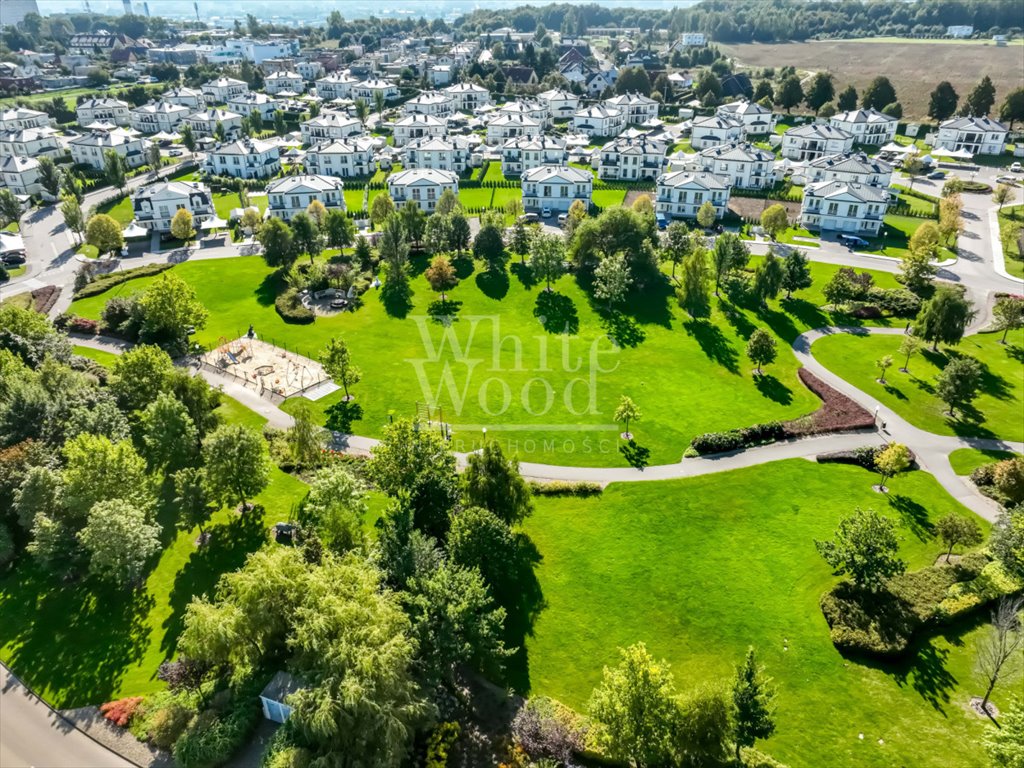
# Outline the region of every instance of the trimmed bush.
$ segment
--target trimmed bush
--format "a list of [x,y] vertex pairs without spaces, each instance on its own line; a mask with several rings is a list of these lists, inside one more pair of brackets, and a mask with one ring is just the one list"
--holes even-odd
[[916,317],[921,307],[921,298],[907,289],[890,289],[873,287],[868,290],[867,301],[887,313],[901,317]]
[[143,697],[129,697],[102,704],[99,709],[104,718],[114,724],[123,728],[128,726],[143,700]]
[[76,333],[86,335],[97,335],[100,329],[100,325],[98,321],[87,318],[77,316],[70,319],[66,328],[67,332],[72,333]]
[[603,492],[603,488],[599,483],[583,482],[568,482],[562,481],[542,482],[530,481],[529,485],[532,493],[538,496],[568,496],[585,497],[599,495]]
[[730,431],[706,433],[696,437],[691,441],[691,446],[697,453],[702,455],[725,452],[767,444],[783,439],[787,436],[784,426],[781,422],[768,422]]
[[315,320],[315,312],[302,305],[299,292],[291,287],[278,296],[275,301],[275,308],[277,312],[285,322],[295,324],[312,324]]
[[98,295],[116,286],[137,278],[156,275],[173,267],[173,264],[157,263],[101,275],[91,281],[81,288],[75,291],[74,298],[79,299]]
[[155,713],[147,716],[148,724],[147,736],[154,745],[164,749],[170,750],[188,727],[193,717],[194,713],[174,701],[167,705],[158,709]]
[[246,741],[258,722],[260,711],[255,695],[248,695],[238,692],[233,694],[231,707],[223,714],[209,709],[195,718],[177,740],[174,746],[174,758],[182,768],[216,768],[228,761]]

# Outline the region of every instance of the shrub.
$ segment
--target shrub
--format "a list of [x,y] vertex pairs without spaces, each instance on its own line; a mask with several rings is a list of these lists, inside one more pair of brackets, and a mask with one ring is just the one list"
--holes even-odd
[[163,263],[157,263],[126,270],[100,275],[80,288],[76,289],[74,297],[78,299],[98,295],[116,286],[137,278],[155,275],[173,267],[173,264]]
[[285,322],[296,324],[309,324],[314,322],[315,316],[313,311],[302,305],[300,296],[297,290],[290,288],[278,296],[275,301],[275,309]]
[[[175,743],[173,755],[181,768],[216,768],[226,762],[247,740],[251,732],[256,726],[260,716],[260,709],[257,696],[266,680],[257,681],[252,679],[234,689],[219,692],[212,703],[216,709],[206,710],[194,718]],[[258,508],[253,513],[260,514]],[[220,705],[222,699],[227,699]]]
[[14,559],[16,554],[15,545],[8,526],[0,521],[0,571],[4,570]]
[[512,732],[517,745],[531,757],[536,760],[545,758],[555,760],[560,764],[573,765],[573,755],[585,751],[588,726],[579,715],[553,699],[536,697],[531,699],[519,710],[512,723]]
[[883,312],[879,307],[872,305],[864,305],[856,307],[852,310],[851,315],[856,318],[861,319],[878,319],[883,317]]
[[741,430],[732,430],[727,432],[712,432],[699,435],[691,440],[691,447],[700,454],[721,453],[740,449],[744,447],[743,436]]
[[95,335],[99,333],[100,329],[100,325],[98,321],[87,318],[75,316],[68,321],[66,330],[70,333],[76,333],[86,335]]
[[459,737],[461,730],[458,722],[443,722],[437,726],[428,739],[425,768],[447,768],[449,761],[449,753]]
[[138,327],[140,325],[137,298],[129,296],[116,296],[109,299],[101,312],[101,318],[106,328],[111,331],[133,336],[137,335]]
[[311,754],[308,750],[294,746],[286,746],[273,752],[266,757],[263,764],[264,768],[306,768],[309,764],[312,758]]
[[530,481],[529,485],[533,494],[539,496],[570,496],[583,497],[599,495],[603,492],[603,488],[599,483],[583,482],[570,482],[562,481],[542,482]]
[[171,749],[191,722],[194,713],[179,703],[173,702],[160,708],[147,717],[148,723],[147,735],[151,742],[162,749]]
[[921,307],[921,298],[914,293],[905,289],[890,289],[873,287],[868,290],[867,300],[882,310],[892,315],[903,317],[916,317]]
[[130,722],[143,700],[142,697],[129,697],[105,703],[100,706],[100,711],[104,718],[116,725],[123,728],[128,726]]

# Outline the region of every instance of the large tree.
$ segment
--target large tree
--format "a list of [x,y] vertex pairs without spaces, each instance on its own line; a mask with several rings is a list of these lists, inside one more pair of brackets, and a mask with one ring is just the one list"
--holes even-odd
[[753,294],[761,306],[766,308],[768,299],[775,299],[782,288],[783,281],[785,276],[783,263],[770,249],[763,261],[756,267],[753,285]]
[[313,217],[303,211],[292,217],[290,224],[296,252],[308,254],[311,264],[322,251],[323,243],[323,236],[319,227]]
[[955,114],[959,100],[959,96],[949,81],[941,81],[931,93],[928,110],[928,116],[938,122],[944,121]]
[[351,246],[355,239],[355,227],[353,221],[342,210],[332,209],[325,213],[322,228],[328,247],[341,249]]
[[799,105],[804,98],[804,93],[801,85],[800,78],[796,75],[791,75],[783,79],[776,93],[776,103],[790,113],[793,107]]
[[1024,768],[1024,698],[1017,696],[1011,700],[1010,706],[1003,709],[998,723],[993,723],[986,726],[983,743],[992,765],[1002,768]]
[[932,298],[924,303],[915,324],[915,335],[933,344],[933,350],[937,351],[939,343],[956,344],[960,342],[968,325],[976,314],[969,299],[956,287],[943,285],[937,288]]
[[113,218],[105,214],[95,214],[89,218],[86,228],[86,243],[95,246],[100,256],[107,253],[119,252],[124,244],[123,232],[120,224]]
[[1006,96],[1000,108],[999,117],[1001,121],[1007,122],[1010,130],[1014,130],[1014,124],[1018,121],[1024,121],[1024,87],[1018,87],[1009,92]]
[[972,403],[978,395],[982,380],[982,370],[980,364],[975,359],[968,357],[956,357],[948,362],[936,379],[935,391],[938,397],[949,406],[949,415],[954,417],[957,409],[963,410]]
[[899,543],[894,522],[872,510],[857,509],[855,513],[842,519],[832,540],[814,542],[823,559],[833,568],[835,575],[849,575],[854,585],[859,588],[874,592],[881,588],[889,578],[904,572],[906,565],[898,556]]
[[145,461],[139,456],[129,441],[112,442],[106,437],[88,434],[82,434],[66,442],[63,449],[65,464],[62,474],[64,504],[70,516],[78,520],[83,520],[96,503],[113,499],[121,499],[140,509],[148,509],[152,502],[152,494],[150,482],[146,475]]
[[38,159],[39,167],[39,181],[45,193],[52,199],[56,199],[60,193],[60,174],[51,157],[43,156]]
[[65,226],[74,233],[80,243],[86,232],[86,221],[84,213],[78,200],[74,195],[64,193],[61,197],[60,211],[62,215]]
[[858,101],[858,92],[854,86],[850,83],[843,91],[839,93],[837,100],[837,107],[840,111],[844,112],[856,109]]
[[735,729],[736,756],[739,761],[741,747],[752,747],[757,739],[768,739],[775,731],[773,701],[775,693],[772,687],[770,678],[765,677],[763,669],[756,661],[754,647],[748,650],[743,664],[737,668],[736,675],[732,688],[733,714]]
[[832,101],[835,95],[834,77],[831,73],[823,72],[818,72],[812,78],[805,95],[807,106],[817,114],[824,105]]
[[1008,332],[1012,330],[1017,330],[1024,327],[1024,299],[1008,296],[997,300],[993,308],[993,312],[997,329],[1003,331],[1000,343],[1005,344]]
[[518,461],[512,458],[506,458],[498,442],[493,440],[485,442],[482,450],[468,454],[466,469],[463,476],[467,504],[487,509],[508,524],[513,525],[520,523],[532,513],[533,508],[531,491],[519,472]]
[[349,393],[349,387],[359,382],[362,376],[361,370],[352,363],[350,350],[342,337],[332,337],[325,348],[320,352],[319,359],[325,371],[337,384],[341,384],[344,390],[346,402],[355,398]]
[[606,302],[609,308],[624,300],[632,281],[625,254],[621,252],[604,256],[598,265],[594,274],[594,297]]
[[284,221],[276,217],[270,217],[262,224],[256,237],[262,246],[262,256],[267,265],[271,267],[278,267],[286,270],[291,267],[298,255],[292,230]]
[[487,265],[489,271],[502,272],[507,259],[501,227],[495,221],[488,221],[482,225],[473,242],[473,254],[475,258],[484,261]]
[[339,554],[354,550],[361,550],[365,544],[363,520],[367,510],[365,485],[345,465],[335,464],[318,470],[310,486],[310,491],[300,506],[299,522],[304,531],[316,534],[327,547]]
[[995,88],[990,77],[986,74],[971,91],[965,99],[962,110],[964,114],[978,116],[988,116],[995,102]]
[[782,287],[786,292],[786,298],[790,298],[793,292],[799,290],[810,287],[813,282],[807,257],[803,251],[793,247],[787,254],[783,261],[783,268]]
[[789,221],[786,209],[782,204],[776,203],[766,208],[762,213],[760,217],[760,223],[762,227],[773,241],[778,234],[785,231],[789,226]]
[[756,365],[756,375],[762,375],[762,366],[773,362],[777,355],[777,346],[775,340],[769,333],[762,329],[756,329],[749,338],[746,348],[747,357]]
[[107,150],[104,154],[104,175],[107,183],[123,192],[126,186],[127,179],[125,158],[114,150]]
[[895,90],[888,78],[884,76],[877,76],[871,82],[864,91],[861,98],[861,106],[867,109],[874,109],[878,111],[882,110],[887,106],[896,102],[897,98]]
[[680,283],[677,293],[681,306],[694,318],[708,317],[711,311],[710,280],[707,252],[699,247],[683,259]]
[[564,239],[558,235],[539,232],[532,238],[530,252],[530,268],[538,278],[544,280],[546,285],[545,290],[551,292],[551,283],[556,280],[564,273],[565,249]]
[[270,464],[262,436],[254,430],[239,424],[224,424],[205,437],[202,448],[202,453],[211,489],[220,500],[237,503],[244,512],[248,508],[247,499],[263,490],[269,481]]
[[187,282],[171,272],[165,272],[158,277],[143,294],[139,300],[138,304],[142,319],[141,338],[145,340],[166,341],[181,343],[185,341],[190,330],[204,328],[209,313],[199,300],[192,286]]
[[169,393],[162,393],[142,411],[141,419],[143,454],[151,471],[159,471],[170,474],[192,463],[196,458],[199,446],[197,429],[184,405]]
[[675,278],[675,272],[678,265],[694,250],[695,244],[685,223],[681,221],[674,221],[667,227],[662,247],[662,260],[672,263],[672,277]]
[[160,549],[159,526],[149,521],[146,511],[120,499],[111,499],[97,503],[91,508],[85,525],[77,535],[78,540],[89,556],[89,572],[104,580],[121,583],[134,587],[141,582],[144,567],[148,559]]
[[367,465],[367,474],[381,491],[395,497],[407,497],[413,492],[418,478],[431,470],[440,468],[451,474],[455,472],[455,458],[444,441],[438,433],[424,424],[406,419],[398,419],[393,423],[386,425],[380,441],[372,450],[371,458]]

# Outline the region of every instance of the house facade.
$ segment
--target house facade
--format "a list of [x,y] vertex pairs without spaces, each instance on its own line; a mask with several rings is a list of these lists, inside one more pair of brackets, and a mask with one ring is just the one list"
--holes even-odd
[[226,104],[228,100],[250,90],[246,82],[231,77],[220,77],[203,84],[201,90],[209,104]]
[[283,103],[270,97],[265,94],[256,92],[248,92],[228,99],[227,105],[229,110],[245,116],[258,113],[264,122],[269,122],[273,121],[276,111],[283,109]]
[[142,166],[147,162],[146,150],[148,143],[134,133],[120,127],[110,131],[96,130],[76,137],[67,143],[74,163],[86,165],[101,171],[105,168],[106,156],[107,151],[114,151],[124,159],[127,168],[132,169]]
[[387,181],[389,194],[397,206],[403,205],[408,201],[413,201],[424,211],[428,213],[433,212],[444,190],[451,190],[454,194],[458,195],[458,176],[451,171],[420,168],[404,170],[389,176]]
[[626,125],[626,116],[621,110],[601,104],[596,104],[577,111],[572,117],[572,130],[586,135],[590,137],[615,137],[624,130]]
[[551,116],[547,102],[539,99],[523,99],[506,103],[500,107],[499,114],[507,114],[520,116],[538,122],[542,129],[550,127],[551,123]]
[[131,111],[131,125],[134,129],[146,134],[162,132],[172,133],[176,131],[180,125],[191,113],[189,108],[160,101],[140,106]]
[[593,176],[590,172],[564,165],[543,165],[523,171],[521,179],[523,209],[527,211],[540,211],[546,208],[558,213],[567,212],[574,201],[580,200],[589,208],[592,198]]
[[646,136],[629,137],[621,136],[601,146],[598,156],[598,178],[604,180],[638,181],[643,180],[655,180],[665,170],[666,156],[666,145],[662,142],[654,140]]
[[303,144],[310,144],[328,140],[346,139],[365,134],[365,127],[360,120],[350,117],[346,112],[321,112],[317,117],[301,123],[300,128]]
[[606,106],[623,111],[627,124],[634,124],[639,125],[658,118],[658,102],[642,94],[636,93],[626,93],[607,99],[603,102]]
[[675,171],[661,175],[657,180],[656,211],[672,218],[695,219],[700,208],[706,202],[710,202],[714,207],[716,216],[720,219],[726,212],[730,194],[730,182],[728,178],[705,172]]
[[284,92],[287,93],[300,94],[305,91],[305,78],[297,72],[291,71],[279,71],[269,74],[264,80],[264,89],[266,93],[272,95]]
[[492,104],[492,98],[487,88],[469,82],[455,84],[443,89],[452,99],[456,111],[472,114],[475,109]]
[[848,131],[828,125],[818,124],[807,124],[788,129],[783,136],[781,151],[785,158],[801,161],[812,160],[825,156],[846,153],[852,149],[854,138]]
[[39,162],[33,158],[11,155],[0,157],[0,178],[2,185],[18,196],[27,196],[44,194],[40,178]]
[[715,114],[711,116],[697,117],[692,120],[691,127],[691,147],[696,150],[702,150],[723,144],[746,141],[746,130],[743,122],[728,116]]
[[167,91],[161,94],[161,100],[171,104],[175,104],[186,107],[193,111],[198,111],[206,108],[206,100],[203,91],[186,87],[178,87]]
[[876,158],[872,158],[862,153],[851,153],[824,157],[807,163],[805,175],[807,184],[828,181],[837,181],[886,188],[890,185],[893,168],[890,164]]
[[520,175],[524,172],[542,165],[561,166],[566,164],[568,159],[566,143],[562,138],[545,135],[523,136],[508,140],[501,146],[501,162],[502,172],[506,177]]
[[315,81],[317,96],[326,101],[341,99],[347,99],[351,97],[353,87],[361,80],[343,72],[335,72]]
[[413,114],[404,117],[395,122],[393,126],[393,134],[394,146],[401,147],[416,139],[428,137],[435,138],[444,137],[447,133],[447,122],[429,115]]
[[803,228],[814,230],[827,230],[872,237],[878,234],[890,199],[888,190],[879,187],[836,181],[826,181],[805,185],[799,223]]
[[128,126],[131,122],[130,108],[128,103],[117,99],[109,98],[92,98],[84,101],[77,106],[76,113],[76,118],[79,124],[84,127],[99,122],[111,123],[121,126]]
[[377,78],[372,78],[357,83],[352,89],[352,98],[363,100],[372,107],[375,103],[375,93],[382,93],[386,102],[398,98],[399,94],[399,90],[395,84],[389,81]]
[[547,104],[549,114],[552,120],[562,121],[570,120],[579,109],[579,96],[567,90],[556,88],[538,94],[537,98]]
[[309,174],[346,178],[371,175],[375,170],[373,150],[374,146],[373,140],[368,137],[354,137],[343,139],[330,140],[317,143],[308,149],[305,159],[305,168]]
[[898,120],[873,109],[857,109],[833,115],[829,120],[829,125],[843,130],[853,135],[855,143],[881,146],[894,140],[898,126]]
[[1007,139],[1008,129],[1000,123],[987,117],[976,117],[970,116],[950,119],[940,125],[935,146],[951,151],[965,151],[976,154],[999,155],[1004,151]]
[[426,137],[414,140],[405,145],[403,153],[403,165],[408,168],[440,170],[461,173],[468,168],[472,151],[472,147],[465,137],[456,137],[440,138]]
[[267,187],[268,205],[265,216],[279,218],[288,222],[298,213],[305,212],[308,206],[316,199],[328,210],[345,210],[345,202],[343,192],[343,183],[339,178],[320,175],[285,176],[272,182]]
[[0,157],[9,156],[16,156],[30,158],[38,158],[42,156],[57,158],[61,156],[63,152],[55,132],[52,128],[30,128],[4,132],[0,133]]
[[215,108],[210,108],[203,111],[191,114],[185,120],[197,138],[206,137],[214,137],[218,123],[222,125],[227,139],[233,139],[241,135],[242,125],[242,116],[237,113]]
[[717,115],[738,121],[743,124],[746,135],[750,136],[765,135],[773,133],[776,125],[776,118],[772,111],[755,102],[742,100],[721,105],[715,110]]
[[279,145],[256,139],[242,139],[215,147],[207,152],[204,167],[205,171],[216,175],[247,179],[268,179],[277,175],[281,170]]
[[748,143],[731,143],[702,150],[699,154],[699,163],[702,170],[722,178],[728,178],[732,187],[747,188],[761,188],[773,186],[775,180],[774,173],[775,155],[771,152],[754,146]]
[[500,113],[487,124],[486,140],[489,145],[497,145],[521,136],[534,137],[539,136],[542,129],[540,123],[533,119],[516,114]]
[[17,107],[0,111],[0,132],[7,132],[31,129],[48,128],[51,124],[49,116],[44,112],[22,107]]
[[215,211],[209,189],[200,182],[175,181],[158,183],[138,188],[132,192],[131,198],[135,221],[144,228],[161,233],[169,233],[172,219],[179,209],[186,209],[193,215],[193,227],[197,230],[202,222],[215,216]]
[[453,100],[446,94],[439,91],[433,91],[420,94],[404,103],[402,107],[404,115],[417,114],[429,115],[441,119],[445,119],[453,114]]

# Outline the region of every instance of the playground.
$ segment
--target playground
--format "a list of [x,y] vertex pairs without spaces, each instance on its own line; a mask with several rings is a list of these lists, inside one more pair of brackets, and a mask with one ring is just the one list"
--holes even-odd
[[329,377],[318,362],[253,337],[243,336],[232,341],[222,336],[215,347],[202,356],[203,363],[245,381],[246,385],[251,385],[261,394],[271,394],[286,398],[300,394],[329,381]]

